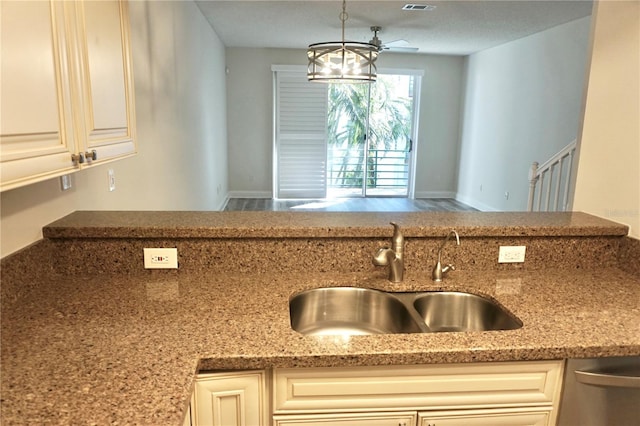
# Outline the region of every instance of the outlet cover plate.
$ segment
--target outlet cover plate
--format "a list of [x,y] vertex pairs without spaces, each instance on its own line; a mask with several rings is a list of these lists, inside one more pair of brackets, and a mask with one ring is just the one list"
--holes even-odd
[[145,269],[178,269],[178,257],[177,248],[144,248],[144,265]]
[[116,189],[115,174],[114,170],[112,169],[108,169],[108,187],[110,192],[112,192]]
[[71,174],[66,174],[68,175],[64,175],[60,176],[60,181],[61,191],[66,191],[72,188]]
[[525,259],[526,246],[499,246],[499,254],[498,263],[524,263]]

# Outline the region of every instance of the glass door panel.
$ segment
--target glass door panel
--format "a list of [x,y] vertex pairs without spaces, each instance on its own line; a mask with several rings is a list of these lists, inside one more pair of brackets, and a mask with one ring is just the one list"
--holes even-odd
[[414,77],[410,75],[383,75],[378,75],[378,80],[371,88],[369,115],[369,138],[367,158],[367,174],[365,196],[391,196],[404,197],[408,196],[412,145],[413,121],[413,93]]
[[413,126],[414,91],[415,77],[410,75],[379,74],[376,84],[331,84],[329,88],[328,105],[328,168],[327,197],[393,196],[408,197],[409,189]]

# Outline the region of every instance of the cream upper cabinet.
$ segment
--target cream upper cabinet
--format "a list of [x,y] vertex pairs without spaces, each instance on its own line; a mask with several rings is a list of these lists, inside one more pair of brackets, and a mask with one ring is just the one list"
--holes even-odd
[[1,29],[1,72],[0,79],[1,107],[0,111],[1,177],[2,190],[9,189],[62,174],[72,172],[75,168],[70,156],[77,151],[72,119],[69,55],[65,24],[71,3],[36,1],[2,1],[0,3]]
[[77,126],[84,147],[86,164],[96,164],[129,155],[135,152],[134,133],[135,114],[134,107],[132,69],[129,45],[129,24],[127,3],[120,1],[86,1],[76,3],[77,54],[76,69],[81,97],[78,101],[81,117]]
[[0,4],[1,28],[1,61],[0,158],[1,162],[0,179],[2,191],[69,173],[94,164],[119,158],[135,153],[135,122],[132,67],[130,55],[127,2],[118,0],[84,2],[3,0]]

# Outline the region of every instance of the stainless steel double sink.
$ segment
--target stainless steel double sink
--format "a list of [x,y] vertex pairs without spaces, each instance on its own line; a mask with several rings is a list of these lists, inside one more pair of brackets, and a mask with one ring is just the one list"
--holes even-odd
[[346,335],[483,331],[498,330],[510,330],[522,327],[522,322],[493,300],[472,293],[443,291],[407,292],[387,292],[371,289],[351,287],[333,287],[308,290],[295,295],[289,300],[291,327],[304,335]]

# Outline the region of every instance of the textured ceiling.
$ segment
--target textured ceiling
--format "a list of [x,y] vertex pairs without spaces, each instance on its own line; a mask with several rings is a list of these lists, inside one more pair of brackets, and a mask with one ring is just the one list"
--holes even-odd
[[[382,26],[379,36],[384,43],[396,40],[406,40],[409,46],[420,48],[418,53],[465,55],[508,42],[591,14],[592,0],[529,0],[493,1],[481,0],[469,1],[455,0],[422,2],[418,1],[401,1],[349,0],[347,4],[348,19],[344,35],[347,40],[366,42],[373,37],[369,27],[373,25]],[[341,40],[341,33],[339,16],[343,2],[322,0],[290,1],[201,0],[196,2],[226,47],[306,48],[311,43]],[[435,5],[434,11],[403,11],[402,6],[408,3]]]

